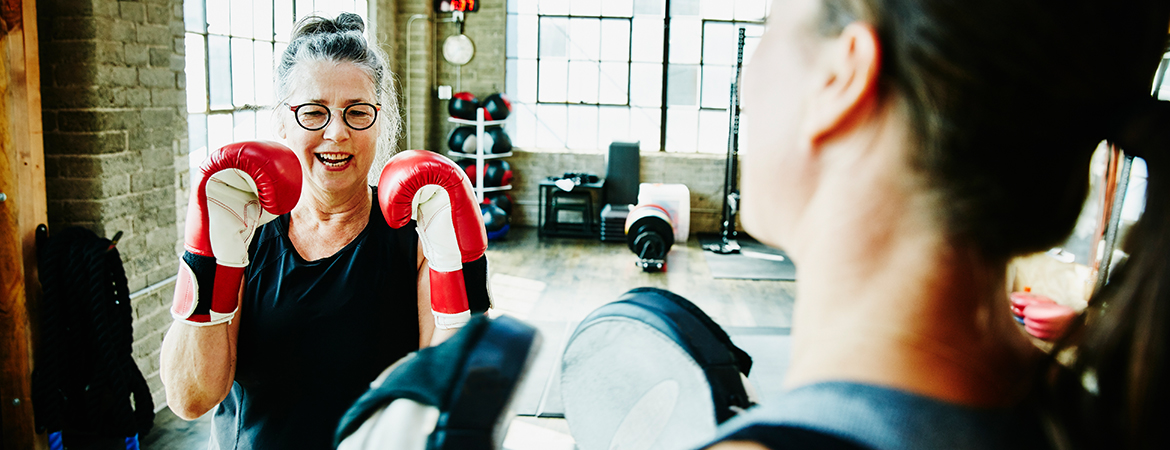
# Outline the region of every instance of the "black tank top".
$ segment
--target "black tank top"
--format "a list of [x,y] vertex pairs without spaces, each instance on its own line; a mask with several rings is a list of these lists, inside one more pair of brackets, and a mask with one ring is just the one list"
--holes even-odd
[[211,449],[332,449],[332,436],[341,416],[385,367],[418,347],[417,268],[417,238],[414,221],[399,230],[388,227],[375,200],[366,228],[350,243],[331,257],[306,262],[295,250],[288,236],[289,215],[282,215],[259,229],[250,249],[251,263],[247,269],[242,300],[235,382],[228,397],[217,408],[213,422]]

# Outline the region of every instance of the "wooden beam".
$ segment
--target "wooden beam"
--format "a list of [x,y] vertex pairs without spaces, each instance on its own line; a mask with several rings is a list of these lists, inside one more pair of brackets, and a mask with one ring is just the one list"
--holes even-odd
[[36,277],[35,226],[47,222],[42,125],[41,120],[39,61],[35,0],[0,0],[0,130],[0,145],[4,148],[0,161],[0,190],[6,197],[0,205],[0,349],[0,414],[3,418],[0,428],[0,449],[42,449],[47,447],[45,437],[35,434],[31,399],[32,341],[29,313],[34,310],[39,288]]

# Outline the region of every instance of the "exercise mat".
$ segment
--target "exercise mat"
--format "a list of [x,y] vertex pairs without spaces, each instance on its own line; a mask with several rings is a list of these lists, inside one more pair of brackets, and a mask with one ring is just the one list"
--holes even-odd
[[[782,251],[767,246],[741,233],[737,241],[741,248],[740,253],[728,254],[719,254],[704,250],[704,255],[713,278],[791,281],[796,280],[796,268],[787,254]],[[718,234],[700,234],[698,237],[702,246],[721,242]]]

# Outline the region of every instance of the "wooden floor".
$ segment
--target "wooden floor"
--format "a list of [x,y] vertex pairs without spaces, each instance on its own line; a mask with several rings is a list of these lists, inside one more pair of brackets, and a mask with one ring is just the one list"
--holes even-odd
[[[667,257],[667,270],[662,273],[646,273],[634,265],[636,258],[623,243],[605,243],[594,240],[558,238],[539,238],[533,228],[516,228],[505,239],[491,242],[488,249],[496,314],[506,314],[529,321],[578,322],[595,308],[612,301],[629,289],[644,286],[658,287],[670,290],[689,299],[725,328],[747,329],[760,327],[774,329],[790,327],[794,286],[793,282],[716,279],[712,277],[697,241],[692,235],[686,246],[675,246]],[[142,440],[142,449],[207,449],[211,414],[192,422],[183,421],[165,409],[156,416],[156,428]],[[515,420],[504,446],[515,450],[530,448],[574,448],[563,420],[525,417]],[[535,446],[521,434],[538,436],[539,446]]]

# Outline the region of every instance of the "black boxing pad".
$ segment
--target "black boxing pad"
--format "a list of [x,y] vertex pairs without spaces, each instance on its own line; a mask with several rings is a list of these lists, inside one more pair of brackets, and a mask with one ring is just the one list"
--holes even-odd
[[732,343],[727,334],[694,304],[670,292],[653,288],[639,288],[627,292],[617,301],[598,308],[581,322],[566,344],[561,369],[561,396],[570,430],[580,450],[623,448],[693,448],[714,437],[716,426],[752,405],[746,379],[751,367],[751,358]]
[[[359,398],[342,417],[335,435],[335,444],[341,449],[392,448],[406,450],[492,450],[501,444],[511,415],[507,410],[516,388],[538,346],[536,329],[506,315],[493,320],[478,314],[453,337],[438,346],[425,348],[410,354],[394,364],[373,383],[373,387]],[[408,435],[426,433],[425,437]],[[390,413],[407,411],[406,415]],[[400,405],[414,405],[405,409]]]

